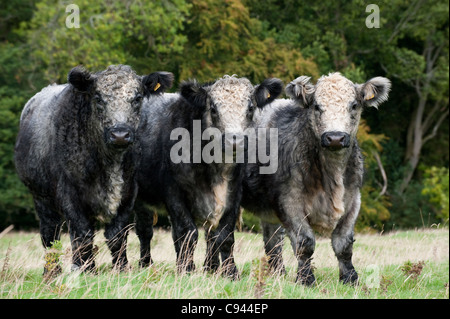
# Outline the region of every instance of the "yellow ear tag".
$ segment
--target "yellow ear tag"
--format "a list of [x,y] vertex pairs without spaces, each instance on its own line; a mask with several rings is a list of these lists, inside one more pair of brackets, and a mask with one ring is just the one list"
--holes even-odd
[[372,94],[372,96],[368,98],[366,98],[366,100],[370,100],[374,98],[374,94]]
[[267,98],[270,98],[271,97],[270,93],[268,93]]
[[160,87],[161,86],[160,83],[157,83],[154,89],[154,91],[158,90]]

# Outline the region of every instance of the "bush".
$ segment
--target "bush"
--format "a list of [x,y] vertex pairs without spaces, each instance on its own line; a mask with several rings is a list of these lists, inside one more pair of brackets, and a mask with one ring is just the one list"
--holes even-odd
[[436,217],[440,219],[444,222],[448,221],[449,217],[449,169],[444,167],[430,167],[425,170],[423,184],[424,186],[421,193],[429,198],[429,201],[432,206],[433,210],[435,211]]

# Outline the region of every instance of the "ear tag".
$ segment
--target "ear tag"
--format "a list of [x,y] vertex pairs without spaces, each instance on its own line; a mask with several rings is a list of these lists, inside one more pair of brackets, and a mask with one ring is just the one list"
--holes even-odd
[[271,97],[270,93],[268,93],[267,98],[267,99]]
[[154,91],[157,91],[161,86],[161,84],[159,83],[157,83],[154,89]]
[[374,98],[374,94],[372,94],[372,96],[368,98],[366,98],[366,100],[370,100]]

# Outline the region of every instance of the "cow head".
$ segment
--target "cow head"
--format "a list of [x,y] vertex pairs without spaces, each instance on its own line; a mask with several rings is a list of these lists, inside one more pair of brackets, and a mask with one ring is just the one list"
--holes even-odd
[[109,147],[115,149],[124,149],[134,141],[135,137],[135,132],[139,122],[141,106],[144,97],[148,97],[151,94],[158,94],[171,87],[173,79],[173,74],[166,72],[157,72],[144,76],[138,76],[129,66],[121,65],[116,66],[110,66],[104,71],[93,74],[81,67],[76,67],[69,72],[68,81],[73,87],[77,93],[84,94],[87,100],[87,104],[95,127],[98,133],[103,136],[104,143]]
[[381,77],[375,77],[363,84],[355,84],[343,76],[339,73],[332,73],[327,76],[322,76],[317,82],[315,86],[309,82],[310,78],[306,76],[302,76],[289,83],[286,87],[286,94],[298,101],[301,106],[311,109],[310,115],[311,124],[316,136],[321,143],[321,146],[332,151],[338,151],[349,147],[356,136],[361,115],[364,106],[371,106],[376,107],[388,99],[388,94],[392,83],[387,78]]
[[182,83],[180,93],[186,100],[199,109],[202,114],[207,127],[214,127],[219,129],[222,135],[223,143],[231,143],[235,148],[235,142],[234,138],[225,140],[225,137],[244,135],[245,131],[253,122],[253,117],[255,108],[262,108],[267,104],[273,101],[282,91],[282,84],[281,80],[274,78],[267,79],[257,86],[253,86],[248,79],[225,75],[225,76],[211,84],[200,85],[194,81]]

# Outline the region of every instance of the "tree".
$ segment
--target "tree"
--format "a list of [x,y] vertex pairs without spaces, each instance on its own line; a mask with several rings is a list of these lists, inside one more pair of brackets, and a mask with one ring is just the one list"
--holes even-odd
[[66,26],[66,20],[70,14],[66,12],[66,5],[62,2],[57,2],[50,0],[38,2],[32,20],[21,25],[20,34],[26,38],[30,54],[35,66],[34,72],[43,71],[48,82],[65,83],[68,71],[75,66],[81,64],[90,70],[99,71],[112,64],[129,64],[142,74],[161,69],[172,69],[171,57],[182,52],[187,39],[182,33],[184,21],[190,7],[185,0],[133,1],[133,0],[105,2],[94,2],[85,0],[77,1],[80,17],[80,28]]
[[25,102],[32,92],[28,70],[30,63],[21,37],[17,35],[14,31],[22,22],[31,19],[33,11],[34,1],[13,1],[2,2],[2,9],[0,13],[0,182],[0,229],[15,223],[19,223],[24,227],[36,226],[36,220],[33,215],[33,203],[28,191],[16,175],[13,158],[15,141],[18,129],[20,113]]
[[419,163],[423,146],[431,139],[435,138],[440,127],[449,114],[448,94],[449,78],[449,20],[448,16],[449,12],[448,2],[416,0],[408,4],[389,37],[386,41],[389,45],[385,53],[386,58],[382,66],[388,75],[398,78],[409,86],[413,88],[417,98],[417,103],[412,113],[406,136],[406,147],[404,160],[408,167],[398,190],[402,194],[409,184]]
[[179,64],[181,79],[196,78],[202,81],[211,81],[225,74],[234,74],[247,77],[254,83],[262,81],[265,77],[278,77],[285,81],[291,81],[300,74],[307,74],[317,78],[318,71],[315,63],[310,59],[305,59],[299,51],[276,41],[260,21],[251,17],[249,11],[243,0],[227,0],[223,1],[205,0],[191,0],[192,6],[190,17],[186,23],[185,31],[189,41],[186,46],[181,60]]

